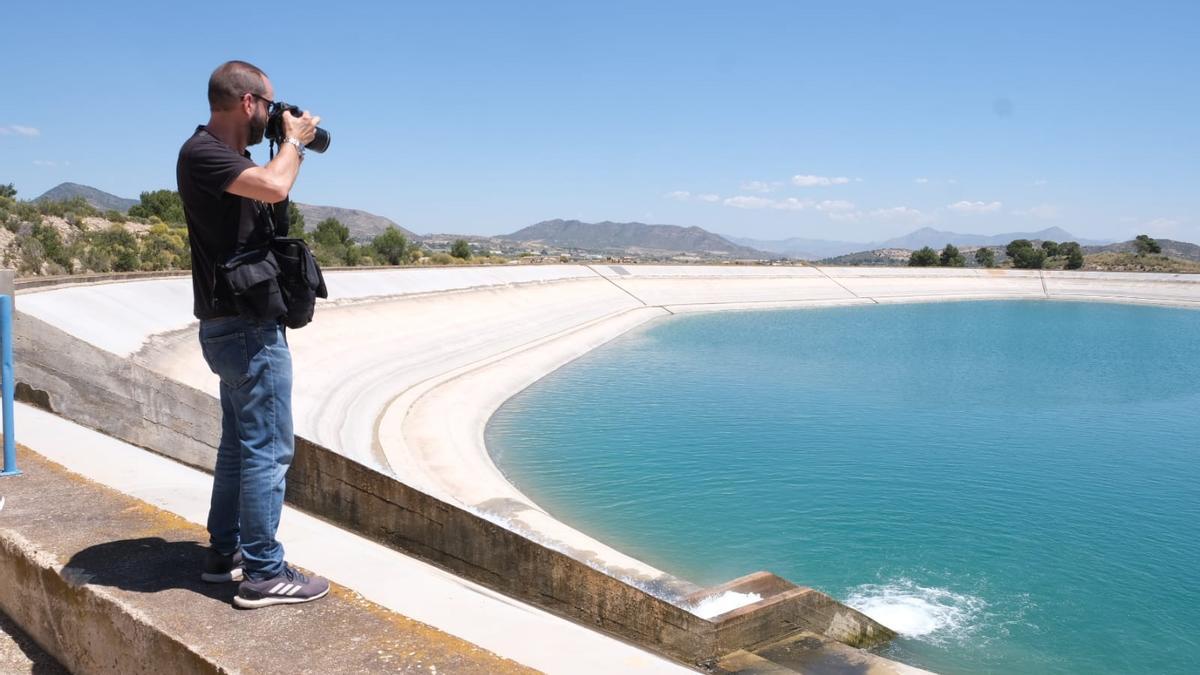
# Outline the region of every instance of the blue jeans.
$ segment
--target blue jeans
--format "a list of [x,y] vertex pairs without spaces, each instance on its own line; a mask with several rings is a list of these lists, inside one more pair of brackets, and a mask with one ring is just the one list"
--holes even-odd
[[285,492],[285,476],[292,460],[294,449],[293,423],[291,407],[292,363],[283,326],[273,321],[260,322],[234,317],[200,321],[199,336],[204,357],[211,370],[220,377],[222,432],[218,449],[208,523],[211,545],[219,552],[229,554],[241,547],[244,560],[244,573],[250,580],[263,580],[284,572],[284,547],[275,539]]

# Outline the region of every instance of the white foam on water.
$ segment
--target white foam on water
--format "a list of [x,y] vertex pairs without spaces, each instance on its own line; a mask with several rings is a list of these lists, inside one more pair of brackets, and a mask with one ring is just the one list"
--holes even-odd
[[743,593],[731,591],[726,592],[705,598],[689,609],[692,613],[705,619],[710,619],[725,613],[762,600],[762,596],[757,593]]
[[941,588],[922,587],[906,577],[881,584],[864,584],[852,590],[845,603],[904,636],[935,643],[964,639],[978,627],[978,619],[988,603],[979,598]]

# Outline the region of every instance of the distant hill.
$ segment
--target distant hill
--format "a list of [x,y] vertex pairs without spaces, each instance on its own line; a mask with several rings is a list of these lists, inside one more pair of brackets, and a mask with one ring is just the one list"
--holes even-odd
[[[1156,239],[1162,249],[1164,255],[1174,258],[1200,262],[1200,246],[1191,243],[1165,239]],[[1123,242],[1101,246],[1083,246],[1084,254],[1090,254],[1110,252],[1119,253],[1136,252],[1135,243],[1131,240]]]
[[728,237],[733,242],[790,257],[807,260],[828,260],[852,254],[864,254],[864,259],[879,259],[873,252],[883,250],[905,249],[914,250],[927,246],[939,249],[950,243],[960,247],[1003,246],[1015,239],[1066,241],[1075,241],[1083,245],[1107,245],[1108,241],[1081,239],[1062,229],[1055,227],[1036,232],[1017,232],[988,235],[964,234],[925,227],[903,236],[877,242],[853,242],[798,238],[779,240],[764,240]]
[[728,240],[739,245],[773,253],[795,259],[806,260],[814,260],[831,257],[862,250],[871,245],[859,242],[850,242],[801,238],[790,238],[782,240],[763,240],[722,235]]
[[140,200],[122,198],[89,186],[69,182],[65,182],[42,194],[32,201],[62,201],[80,197],[91,206],[102,211],[114,210],[125,213],[131,206],[140,203]]
[[1111,242],[1105,241],[1080,239],[1061,228],[1054,227],[1035,232],[1017,232],[988,235],[961,234],[925,227],[904,236],[873,244],[870,248],[904,248],[913,250],[928,246],[939,249],[949,243],[959,246],[991,246],[1006,245],[1016,239],[1024,239],[1040,241],[1048,240],[1058,242],[1075,241],[1083,245],[1103,245]]
[[349,229],[351,238],[359,242],[367,242],[385,230],[389,225],[397,227],[410,241],[420,239],[420,236],[400,226],[390,219],[357,209],[305,204],[297,202],[296,205],[304,219],[306,229],[310,231],[321,221],[331,217],[335,218]]
[[819,264],[825,266],[894,266],[907,265],[912,252],[910,249],[884,248],[849,253],[820,260]]
[[733,259],[762,259],[774,257],[770,253],[735,244],[720,236],[698,227],[684,227],[672,225],[652,225],[636,222],[619,223],[608,221],[597,223],[587,223],[576,220],[555,219],[541,222],[498,238],[563,248],[610,253],[626,253],[699,254],[708,257],[725,257]]

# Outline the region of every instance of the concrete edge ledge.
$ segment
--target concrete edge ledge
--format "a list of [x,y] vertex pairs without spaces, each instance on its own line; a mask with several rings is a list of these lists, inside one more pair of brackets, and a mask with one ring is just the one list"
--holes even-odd
[[[222,673],[222,668],[158,628],[135,609],[115,598],[103,588],[70,583],[56,557],[39,549],[12,529],[0,529],[0,584],[6,589],[0,596],[0,608],[28,633],[35,642],[72,672],[168,673]],[[100,650],[102,644],[113,648]]]
[[328,596],[317,603],[247,612],[231,606],[237,584],[201,582],[199,576],[206,554],[204,527],[74,472],[22,446],[21,453],[26,472],[2,483],[8,497],[0,534],[0,581],[5,587],[0,607],[38,643],[73,673],[309,673],[432,670],[488,674],[533,672],[527,667],[369,601],[345,587],[334,584]]

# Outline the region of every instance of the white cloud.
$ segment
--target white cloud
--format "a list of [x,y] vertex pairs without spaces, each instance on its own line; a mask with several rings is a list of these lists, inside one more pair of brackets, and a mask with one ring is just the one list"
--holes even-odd
[[809,200],[803,200],[792,197],[776,201],[773,207],[774,208],[782,210],[802,210],[813,206],[813,202]]
[[832,177],[812,175],[794,175],[791,180],[794,185],[801,187],[819,187],[845,184],[849,183],[851,179],[847,177]]
[[33,160],[33,164],[37,166],[46,167],[56,167],[60,164],[58,162],[49,160]]
[[797,211],[806,209],[814,206],[814,202],[791,197],[778,200],[756,196],[748,196],[744,195],[730,198],[723,200],[723,205],[746,209],[768,209]]
[[924,215],[920,210],[905,206],[890,207],[875,209],[866,214],[875,219],[917,221],[924,219]]
[[774,200],[766,198],[753,196],[738,196],[725,199],[723,203],[727,206],[746,209],[756,209],[771,208],[775,204]]
[[40,135],[40,130],[33,127],[18,125],[9,125],[5,126],[0,126],[0,135],[17,135],[29,137],[35,137]]
[[930,179],[926,177],[919,177],[915,179],[915,182],[919,184],[926,184],[930,182]]
[[946,207],[950,210],[962,213],[988,213],[998,211],[1002,206],[1002,202],[996,201],[991,202],[975,201],[966,201],[965,200],[951,204]]
[[780,182],[752,181],[746,181],[741,184],[740,189],[746,192],[767,193],[771,192],[778,188],[781,184]]
[[855,205],[851,202],[843,200],[824,200],[816,205],[817,210],[825,212],[843,212],[855,210]]
[[1028,216],[1043,219],[1052,219],[1057,218],[1059,214],[1059,209],[1055,205],[1043,204],[1026,209],[1013,211],[1013,215],[1020,216]]
[[1032,185],[1040,187],[1048,184],[1048,181],[1044,179],[1040,179],[1035,181],[1034,181]]
[[664,198],[684,202],[693,200],[710,203],[715,203],[720,201],[719,195],[710,193],[698,194],[694,194],[688,191],[679,190],[670,192],[663,195]]

